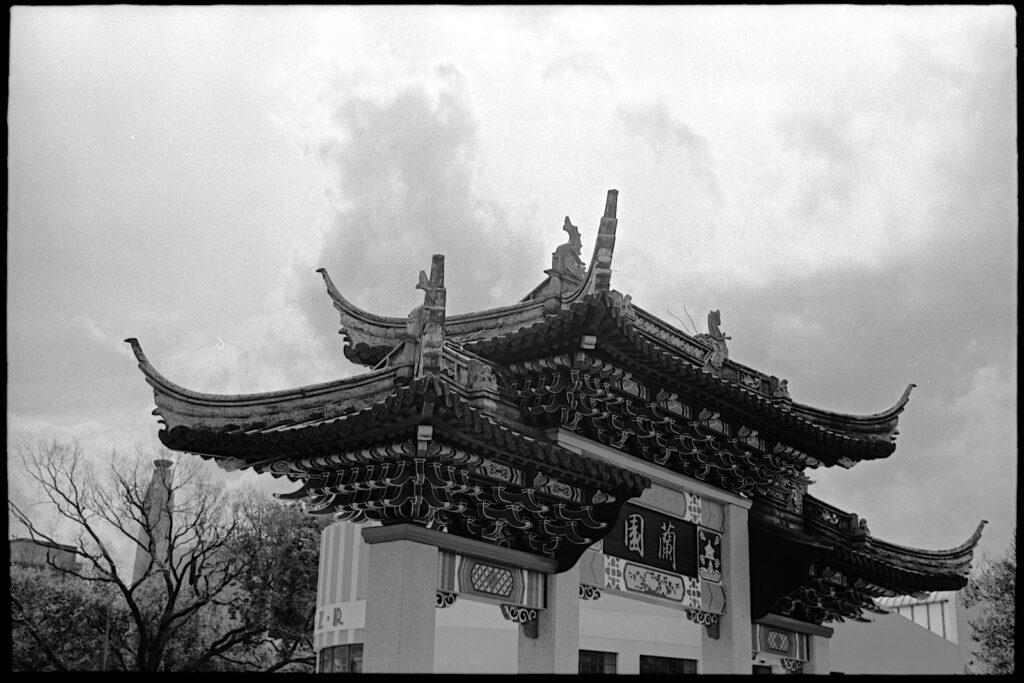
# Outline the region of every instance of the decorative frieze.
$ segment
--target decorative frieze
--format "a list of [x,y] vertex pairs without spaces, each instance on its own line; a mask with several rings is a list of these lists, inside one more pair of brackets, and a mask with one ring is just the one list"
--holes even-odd
[[671,601],[685,607],[699,608],[701,599],[700,581],[697,579],[655,569],[616,557],[605,555],[605,588],[655,597]]
[[795,674],[803,673],[804,663],[798,660],[785,658],[782,658],[781,661],[783,668],[788,671]]
[[450,606],[455,603],[457,595],[453,593],[445,591],[436,591],[436,608],[445,608]]
[[563,499],[578,502],[582,500],[582,491],[579,487],[573,486],[553,477],[538,473],[534,479],[533,485],[536,490]]
[[601,597],[601,593],[598,587],[585,584],[579,584],[579,598],[583,600],[597,600]]
[[687,619],[692,622],[697,623],[703,626],[716,625],[719,623],[719,615],[699,610],[689,609],[685,611]]
[[521,624],[526,624],[530,622],[536,621],[538,614],[537,610],[532,608],[526,608],[514,605],[506,604],[501,604],[500,607],[503,617],[507,620]]
[[707,353],[706,349],[689,342],[678,332],[667,326],[659,324],[645,315],[636,315],[634,322],[635,327],[654,338],[666,344],[675,350],[683,352],[692,359],[702,360]]
[[480,463],[476,468],[475,471],[490,478],[516,485],[522,485],[523,475],[522,471],[509,465],[487,458],[481,458]]

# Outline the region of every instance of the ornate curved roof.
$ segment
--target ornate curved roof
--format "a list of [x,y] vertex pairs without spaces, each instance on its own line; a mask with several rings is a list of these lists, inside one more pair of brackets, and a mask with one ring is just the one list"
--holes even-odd
[[[724,335],[717,330],[718,312],[709,317],[709,334],[692,336],[633,304],[630,297],[610,289],[611,265],[615,243],[617,191],[610,190],[589,267],[584,271],[567,252],[578,251],[578,234],[566,217],[571,240],[556,251],[546,279],[517,304],[444,318],[444,342],[499,364],[579,347],[580,337],[597,334],[599,351],[622,360],[632,373],[654,375],[661,384],[696,395],[706,402],[743,414],[752,422],[781,433],[796,448],[815,451],[813,458],[822,464],[849,467],[861,460],[885,457],[894,451],[898,417],[907,403],[913,383],[890,408],[868,415],[843,414],[792,401],[785,381],[729,360]],[[324,268],[320,269],[329,295],[340,316],[348,359],[375,368],[416,332],[409,319],[380,316],[355,306],[339,292]]]
[[627,490],[637,496],[649,482],[644,476],[557,447],[540,434],[511,429],[474,406],[459,388],[434,377],[417,378],[405,386],[396,383],[397,370],[386,368],[353,378],[286,391],[244,395],[212,395],[187,390],[166,379],[149,362],[136,339],[129,339],[146,379],[154,389],[155,411],[166,426],[159,434],[162,442],[173,450],[193,452],[214,459],[232,469],[249,469],[294,478],[311,472],[307,459],[328,456],[343,449],[364,447],[414,433],[419,425],[431,424],[441,433],[489,452],[510,454],[526,463],[541,463],[561,476],[579,479],[593,485]]
[[761,582],[751,606],[811,621],[859,617],[874,606],[871,597],[962,587],[982,526],[966,543],[948,551],[927,551],[876,540],[857,517],[807,495],[804,469],[886,457],[894,451],[898,420],[914,385],[910,385],[890,408],[866,416],[839,413],[792,401],[786,381],[730,360],[718,310],[709,313],[707,334],[689,335],[637,306],[609,286],[617,223],[617,191],[608,194],[589,266],[583,267],[578,229],[565,218],[569,242],[556,248],[544,281],[516,304],[474,313],[446,316],[443,255],[434,255],[429,277],[421,271],[417,288],[424,289],[424,303],[404,318],[380,316],[357,307],[339,292],[324,268],[319,270],[341,321],[347,358],[371,368],[359,376],[284,391],[217,396],[188,390],[168,380],[151,365],[137,340],[128,339],[147,382],[152,386],[165,446],[211,458],[226,469],[251,469],[301,483],[290,498],[305,500],[311,512],[390,521],[413,519],[464,535],[559,558],[559,566],[566,569],[590,543],[607,532],[626,499],[639,495],[651,482],[636,472],[560,448],[550,430],[566,429],[640,459],[754,500],[751,512],[751,560]]
[[705,349],[680,337],[682,348],[673,348],[649,332],[643,313],[615,291],[588,295],[533,324],[518,331],[464,343],[462,348],[501,365],[545,354],[565,353],[579,349],[582,337],[594,336],[592,354],[616,361],[638,378],[646,376],[654,384],[667,390],[691,395],[718,409],[736,414],[763,432],[773,432],[790,445],[807,451],[822,464],[848,466],[857,461],[885,457],[894,452],[898,418],[908,401],[911,385],[894,405],[885,411],[866,416],[832,413],[794,402],[772,388],[778,386],[777,379],[735,364],[726,364],[719,370],[703,362],[700,355]]
[[393,389],[396,369],[386,368],[350,378],[281,391],[232,395],[208,394],[187,389],[167,379],[152,366],[136,338],[124,340],[131,346],[143,375],[154,391],[156,406],[154,412],[169,431],[177,428],[233,431],[238,430],[270,429],[312,421],[328,419],[356,411],[360,406],[377,401]]
[[[566,266],[556,250],[547,278],[520,302],[483,311],[447,316],[445,320],[446,339],[456,342],[491,339],[515,332],[543,318],[547,313],[572,304],[588,294],[608,290],[615,239],[617,191],[612,189],[608,194],[604,216],[601,220],[590,266],[582,276]],[[329,296],[339,314],[342,327],[339,331],[345,339],[344,353],[349,360],[367,366],[376,366],[400,343],[412,336],[409,318],[382,316],[362,309],[345,298],[334,284],[325,267],[316,270],[323,277]],[[567,216],[566,225],[572,227]]]

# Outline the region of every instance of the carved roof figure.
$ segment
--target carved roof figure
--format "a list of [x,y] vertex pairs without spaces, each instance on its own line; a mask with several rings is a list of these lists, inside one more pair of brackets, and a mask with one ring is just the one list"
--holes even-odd
[[580,256],[582,252],[582,241],[577,227],[571,223],[567,215],[564,220],[563,229],[569,234],[569,241],[559,246],[553,254],[551,269],[556,272],[562,277],[578,285],[584,279],[586,272]]
[[709,332],[705,334],[698,334],[695,338],[710,345],[713,348],[706,358],[706,364],[714,370],[720,370],[728,358],[728,352],[726,341],[731,338],[720,331],[721,318],[719,310],[713,310],[708,313],[708,328]]
[[875,538],[857,517],[807,495],[807,470],[888,457],[894,452],[897,424],[913,385],[889,408],[866,416],[837,413],[791,400],[785,381],[729,359],[718,309],[708,314],[708,333],[692,336],[639,307],[609,284],[617,227],[617,191],[609,190],[589,264],[582,270],[578,229],[566,218],[563,228],[571,239],[556,250],[545,279],[518,302],[494,309],[448,316],[445,308],[444,257],[434,254],[430,275],[419,273],[425,301],[409,318],[371,314],[343,297],[324,268],[319,270],[340,318],[345,357],[368,368],[362,375],[284,391],[239,395],[207,395],[177,386],[154,369],[135,339],[128,340],[154,393],[162,443],[173,449],[211,458],[226,469],[249,469],[294,481],[300,487],[287,497],[304,500],[315,514],[336,514],[350,520],[409,521],[556,559],[560,570],[572,566],[584,549],[607,534],[626,501],[639,495],[652,482],[632,469],[564,449],[549,435],[563,429],[619,450],[624,455],[751,499],[752,607],[816,622],[860,617],[874,596],[963,586],[981,527],[961,547],[937,552],[898,546]]

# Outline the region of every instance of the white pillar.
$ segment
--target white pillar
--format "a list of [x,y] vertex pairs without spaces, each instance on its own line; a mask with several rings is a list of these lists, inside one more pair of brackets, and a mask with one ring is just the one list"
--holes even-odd
[[718,628],[719,635],[718,639],[709,638],[706,628],[702,627],[702,653],[701,674],[752,674],[752,638],[750,596],[748,509],[729,503],[722,503],[725,507],[722,558],[722,578],[726,599],[725,613],[720,616]]
[[546,608],[538,611],[537,638],[532,638],[526,635],[524,626],[520,626],[518,641],[518,673],[538,673],[579,674],[579,567],[578,563],[570,569],[559,574],[547,574],[546,579]]
[[376,540],[373,533],[385,528],[363,529],[363,536],[369,545],[369,577],[367,592],[363,662],[363,671],[367,673],[432,673],[434,669],[436,614],[436,597],[439,560],[437,547],[405,539],[393,540]]
[[831,671],[830,658],[830,640],[828,637],[816,635],[808,635],[808,659],[802,671],[806,674],[829,674]]

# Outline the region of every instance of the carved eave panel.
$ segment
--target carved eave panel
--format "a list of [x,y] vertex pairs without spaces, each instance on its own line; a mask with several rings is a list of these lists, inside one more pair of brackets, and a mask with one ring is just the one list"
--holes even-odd
[[614,291],[586,298],[558,313],[521,330],[517,334],[465,344],[464,348],[502,365],[526,362],[535,358],[570,353],[583,348],[626,369],[640,381],[680,395],[687,395],[713,410],[743,423],[780,443],[784,448],[803,454],[809,467],[820,464],[849,466],[860,460],[886,457],[895,449],[896,421],[906,402],[907,392],[893,408],[869,417],[846,416],[850,431],[834,429],[837,418],[819,421],[817,412],[795,403],[786,395],[770,396],[766,393],[775,382],[775,378],[754,375],[742,366],[728,364],[717,370],[694,360],[697,352],[710,353],[694,343],[692,352],[680,351],[642,330],[636,321],[645,319],[627,298]]
[[742,425],[728,423],[717,414],[696,404],[685,402],[670,392],[654,389],[637,381],[625,370],[586,352],[578,351],[546,359],[510,364],[506,369],[526,422],[542,428],[561,427],[608,446],[679,473],[746,497],[761,495],[776,497],[785,502],[798,495],[798,487],[807,482],[801,471],[807,463],[778,452],[755,431]]
[[424,406],[431,406],[429,424],[416,424],[414,439],[307,459],[283,459],[263,465],[263,469],[304,483],[300,489],[283,497],[306,501],[312,514],[334,514],[353,521],[411,522],[466,537],[556,559],[560,571],[571,567],[586,548],[606,535],[624,503],[650,486],[650,481],[641,475],[571,452],[547,441],[527,436],[498,423],[469,404],[446,381],[415,381],[409,388],[429,384]]
[[[328,471],[305,475],[302,488],[283,498],[304,501],[311,514],[331,514],[350,521],[411,522],[442,531],[558,560],[560,570],[570,568],[586,548],[607,535],[623,504],[633,493],[628,489],[609,491],[547,474],[548,469],[538,463],[522,466],[445,443],[446,437],[428,438],[375,449],[372,454],[343,454],[344,466],[334,461]],[[302,478],[293,465],[290,475]]]

